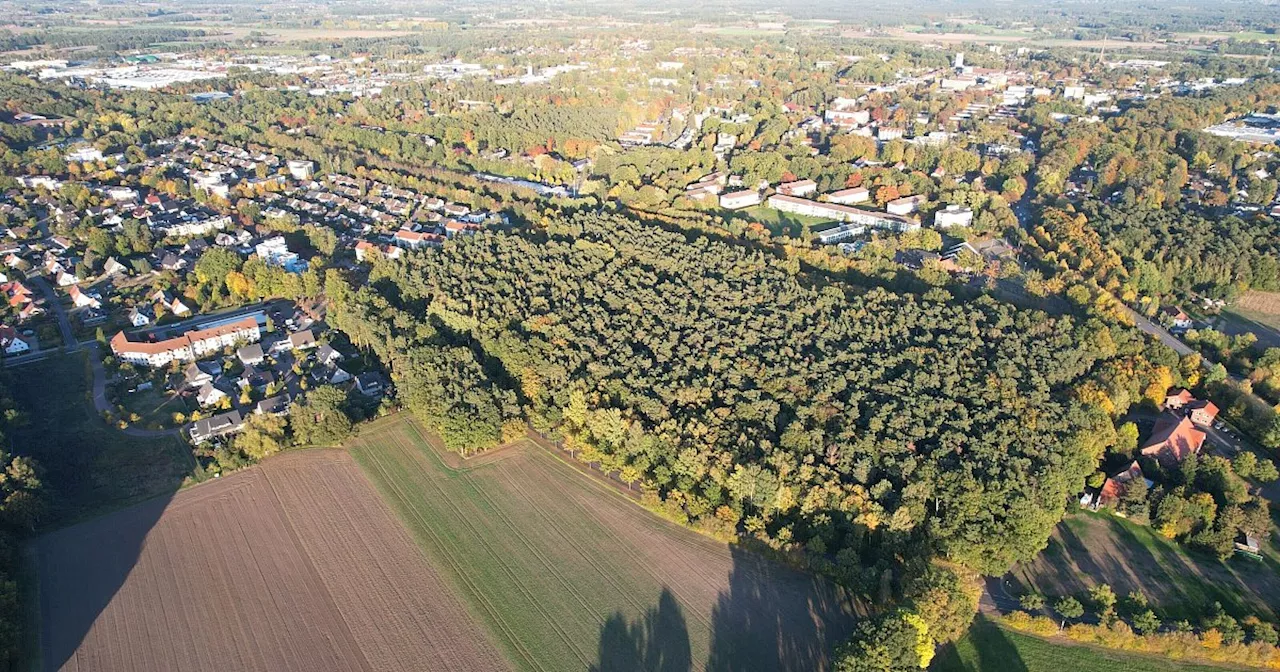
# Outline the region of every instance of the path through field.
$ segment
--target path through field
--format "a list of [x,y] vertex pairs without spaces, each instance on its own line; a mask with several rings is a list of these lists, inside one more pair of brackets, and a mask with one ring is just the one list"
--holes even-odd
[[828,667],[827,651],[850,631],[854,609],[847,597],[828,583],[710,539],[656,517],[602,483],[580,473],[548,451],[525,442],[465,463],[430,446],[425,431],[406,418],[393,418],[365,427],[350,451],[406,523],[438,568],[445,570],[518,667],[536,671],[589,670],[820,670]]
[[310,451],[281,455],[257,467],[177,494],[171,501],[155,500],[48,535],[37,541],[42,631],[42,667],[47,670],[108,672],[114,670],[245,670],[314,672],[321,670],[501,670],[508,667],[500,652],[430,564],[344,451]]

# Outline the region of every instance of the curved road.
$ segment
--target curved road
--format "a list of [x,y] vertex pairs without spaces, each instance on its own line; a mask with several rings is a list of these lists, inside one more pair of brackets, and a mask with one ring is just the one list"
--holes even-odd
[[[90,362],[93,372],[92,398],[96,410],[101,414],[115,411],[106,396],[106,379],[105,370],[98,349],[98,342],[88,344]],[[180,429],[156,430],[150,430],[131,426],[120,430],[125,435],[140,438],[150,438],[175,437],[180,435]]]

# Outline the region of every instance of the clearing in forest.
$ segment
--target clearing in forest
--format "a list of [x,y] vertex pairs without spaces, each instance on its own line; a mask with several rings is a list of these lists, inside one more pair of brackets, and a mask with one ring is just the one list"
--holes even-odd
[[366,425],[351,446],[352,454],[407,525],[435,565],[447,574],[517,667],[526,670],[819,670],[827,668],[830,648],[850,633],[854,615],[852,601],[830,583],[711,539],[657,517],[602,482],[580,472],[555,453],[525,440],[466,462],[438,448],[438,440],[405,415]]
[[245,471],[49,534],[33,544],[39,573],[42,669],[75,671],[152,670],[311,672],[321,670],[500,670],[508,667],[500,651],[430,564],[345,451],[312,450],[288,453]]

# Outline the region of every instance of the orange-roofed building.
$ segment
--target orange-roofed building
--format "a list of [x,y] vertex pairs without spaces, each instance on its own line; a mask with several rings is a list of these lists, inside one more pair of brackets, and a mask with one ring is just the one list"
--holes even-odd
[[1167,395],[1164,404],[1165,409],[1179,409],[1183,407],[1187,404],[1195,401],[1195,397],[1190,392],[1184,388],[1179,388],[1173,392]]
[[1141,448],[1141,454],[1156,458],[1164,465],[1169,466],[1178,464],[1190,454],[1198,453],[1206,437],[1204,432],[1196,428],[1189,417],[1181,417],[1171,414],[1164,414],[1157,421],[1151,436]]
[[1189,412],[1188,415],[1192,422],[1201,427],[1206,427],[1211,426],[1219,413],[1219,409],[1213,402],[1205,400],[1196,400],[1186,405]]

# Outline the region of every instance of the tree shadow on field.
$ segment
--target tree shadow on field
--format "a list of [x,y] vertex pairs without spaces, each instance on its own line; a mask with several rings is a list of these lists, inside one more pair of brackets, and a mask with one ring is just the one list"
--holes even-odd
[[657,604],[636,621],[629,623],[622,613],[615,613],[601,626],[599,642],[599,664],[591,668],[591,672],[688,672],[692,666],[692,655],[686,621],[680,606],[669,589],[664,587]]
[[857,617],[853,599],[846,591],[816,576],[786,567],[739,546],[731,546],[734,563],[728,590],[721,593],[713,610],[711,652],[706,668],[709,672],[754,671],[809,671],[830,669],[830,652],[851,634]]
[[[172,498],[171,492],[97,520],[92,520],[63,529],[36,540],[33,545],[39,585],[40,670],[58,671],[74,657],[95,623],[125,583],[141,554],[147,534],[160,518]],[[159,603],[151,608],[163,608]]]
[[[97,415],[91,400],[93,375],[83,354],[64,356],[5,370],[3,378],[26,422],[9,431],[15,453],[35,458],[41,469],[46,511],[36,532],[48,533],[29,541],[26,557],[34,563],[36,591],[25,591],[31,603],[22,605],[31,615],[26,626],[39,632],[30,634],[26,669],[58,670],[73,659],[95,623],[124,584],[139,558],[146,538],[195,464],[189,448],[177,437],[141,438],[126,435]],[[91,660],[79,664],[92,666]]]

